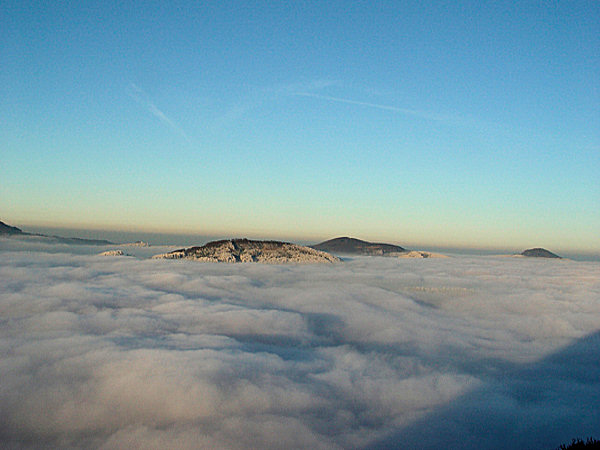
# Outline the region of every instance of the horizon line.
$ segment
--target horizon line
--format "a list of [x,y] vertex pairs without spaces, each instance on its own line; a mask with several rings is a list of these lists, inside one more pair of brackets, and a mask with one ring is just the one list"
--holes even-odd
[[349,237],[373,243],[384,243],[391,244],[414,250],[442,250],[459,253],[463,251],[482,252],[486,253],[493,252],[516,252],[510,254],[517,254],[524,250],[534,248],[543,248],[562,253],[600,259],[600,251],[578,249],[563,247],[544,246],[542,243],[529,246],[504,246],[491,244],[487,245],[448,243],[438,243],[423,240],[402,242],[396,239],[364,238],[358,237],[353,233],[336,233],[331,237],[323,237],[325,234],[301,235],[294,233],[278,233],[274,235],[267,232],[253,231],[239,232],[206,230],[206,232],[187,230],[154,230],[138,228],[133,229],[97,226],[45,224],[25,222],[15,226],[27,232],[26,227],[41,230],[60,230],[76,232],[81,231],[115,234],[143,234],[188,237],[198,236],[196,237],[221,239],[226,238],[244,238],[264,240],[275,239],[317,244],[328,240],[343,237]]

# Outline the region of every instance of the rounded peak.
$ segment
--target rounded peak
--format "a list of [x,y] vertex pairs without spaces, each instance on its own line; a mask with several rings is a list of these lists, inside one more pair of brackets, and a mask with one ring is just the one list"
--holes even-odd
[[154,255],[154,259],[178,259],[182,258],[196,260],[204,262],[226,262],[230,263],[243,262],[255,262],[276,264],[291,263],[328,263],[339,262],[339,259],[327,253],[310,248],[286,242],[253,240],[243,238],[208,242],[205,246],[182,249],[162,255]]
[[524,250],[521,254],[522,256],[531,257],[556,258],[560,259],[561,257],[553,253],[546,249],[542,248],[532,248],[530,249]]
[[404,248],[396,245],[384,243],[373,243],[350,237],[339,237],[311,246],[316,249],[343,254],[351,254],[380,255],[405,251]]

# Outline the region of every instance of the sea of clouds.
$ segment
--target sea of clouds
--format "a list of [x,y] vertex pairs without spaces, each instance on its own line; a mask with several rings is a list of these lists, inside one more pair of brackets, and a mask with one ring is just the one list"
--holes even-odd
[[417,260],[374,257],[357,258],[333,265],[219,264],[73,253],[68,246],[40,251],[6,240],[0,243],[0,445],[5,448],[286,448],[554,448],[574,437],[600,436],[600,263],[500,257],[461,257]]

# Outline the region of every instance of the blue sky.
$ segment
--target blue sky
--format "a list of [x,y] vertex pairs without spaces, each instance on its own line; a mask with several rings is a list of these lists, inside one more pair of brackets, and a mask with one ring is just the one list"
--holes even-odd
[[3,2],[0,14],[0,153],[0,220],[17,225],[46,225],[114,229],[317,239],[345,235],[409,244],[497,247],[544,246],[548,248],[600,252],[600,85],[600,3],[594,2],[130,2]]

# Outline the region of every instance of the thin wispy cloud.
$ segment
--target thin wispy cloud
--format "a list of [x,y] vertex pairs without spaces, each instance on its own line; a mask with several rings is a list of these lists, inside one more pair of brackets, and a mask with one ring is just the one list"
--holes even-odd
[[355,105],[389,111],[415,117],[436,121],[442,121],[444,122],[455,121],[458,119],[453,116],[411,109],[376,103],[366,102],[343,98],[307,92],[297,92],[292,95],[308,97],[334,102]]
[[216,126],[224,126],[240,119],[255,110],[267,104],[274,104],[287,98],[296,96],[307,97],[332,102],[341,103],[377,109],[433,121],[468,123],[467,119],[453,115],[444,114],[399,107],[378,103],[360,101],[342,97],[327,95],[319,93],[332,88],[340,88],[356,92],[366,93],[371,95],[376,94],[381,95],[379,91],[363,86],[350,86],[346,83],[339,80],[329,79],[318,79],[309,81],[284,83],[252,90],[245,96],[243,100],[232,106],[215,121]]
[[295,95],[299,91],[310,93],[334,86],[338,86],[342,83],[336,80],[324,79],[310,80],[312,81],[283,83],[273,85],[266,87],[256,87],[245,94],[239,102],[231,106],[223,113],[214,120],[213,126],[220,128],[228,126],[267,104],[272,105],[290,96]]
[[188,143],[192,143],[189,137],[185,131],[178,124],[169,117],[154,104],[145,91],[134,83],[130,83],[128,93],[134,100],[171,129],[185,139]]

